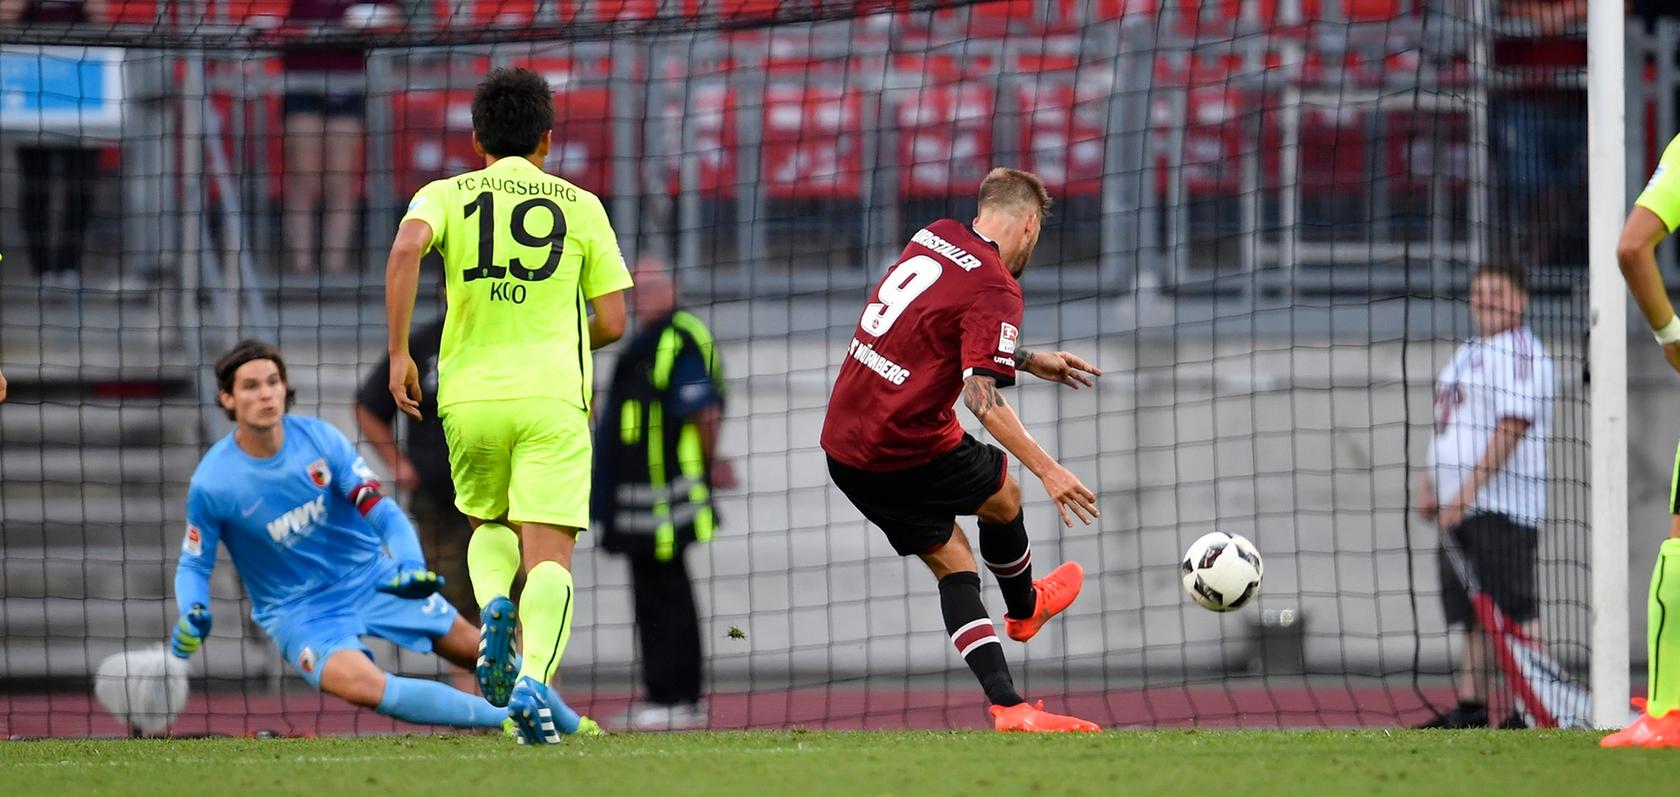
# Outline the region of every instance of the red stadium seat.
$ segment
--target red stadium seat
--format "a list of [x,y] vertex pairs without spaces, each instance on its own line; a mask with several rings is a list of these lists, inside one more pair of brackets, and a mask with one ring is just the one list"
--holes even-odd
[[1369,186],[1368,157],[1370,143],[1366,128],[1366,115],[1356,109],[1342,109],[1308,106],[1301,110],[1298,183],[1304,196],[1316,196],[1363,193]]
[[1226,38],[1233,35],[1242,15],[1242,0],[1167,0],[1167,7],[1176,11],[1178,33],[1188,39],[1211,38]]
[[603,80],[611,75],[611,63],[605,58],[574,58],[569,55],[543,55],[531,57],[516,57],[509,60],[509,65],[524,67],[543,75],[556,90],[567,84],[591,80]]
[[1042,32],[1043,26],[1037,15],[1037,2],[1033,0],[994,0],[980,3],[935,11],[932,17],[934,26],[945,29],[959,31],[971,37],[998,37],[1013,31]]
[[1106,88],[1088,80],[1076,88],[1074,72],[1068,71],[1053,78],[1041,74],[1040,80],[1017,87],[1016,99],[1021,113],[1020,142],[1025,155],[1025,168],[1038,174],[1053,192],[1066,196],[1098,195],[1101,191],[1101,179],[1104,173],[1108,107]]
[[550,153],[546,166],[552,172],[586,189],[599,194],[612,194],[614,189],[612,179],[615,162],[613,146],[611,96],[604,86],[555,88],[556,121]]
[[268,18],[276,21],[284,19],[290,8],[290,0],[211,0],[206,7],[207,16],[210,21],[243,24],[258,18]]
[[803,57],[779,57],[774,55],[762,63],[760,67],[767,75],[794,78],[819,75],[837,77],[843,77],[855,66],[853,58],[815,59]]
[[[500,27],[527,25],[537,21],[539,0],[436,0],[434,10],[439,25],[454,27],[494,25]],[[572,21],[577,13],[577,4],[572,0],[540,0],[543,4],[553,8],[555,18],[562,22]]]
[[[1219,38],[1238,35],[1239,31],[1256,29],[1278,33],[1287,33],[1300,26],[1322,19],[1325,9],[1324,0],[1298,0],[1299,18],[1291,20],[1283,19],[1284,7],[1282,0],[1167,0],[1169,7],[1177,9],[1180,34],[1190,38]],[[1363,3],[1398,3],[1400,0],[1343,0],[1344,5]]]
[[737,121],[737,92],[718,81],[692,83],[688,99],[679,94],[667,98],[663,112],[664,152],[671,153],[666,165],[666,177],[668,190],[674,195],[684,188],[679,180],[682,156],[694,156],[698,163],[698,183],[689,187],[708,199],[733,197],[737,181],[738,126]]
[[700,0],[588,0],[584,5],[585,12],[593,19],[608,21],[633,21],[680,16],[692,19],[699,14]]
[[[1304,58],[1301,74],[1301,82],[1310,86],[1365,86],[1379,84],[1384,77],[1384,71],[1389,65],[1404,66],[1408,63],[1407,55],[1401,54],[1381,62],[1368,59],[1358,51],[1348,51],[1342,55],[1340,66],[1324,63],[1322,53],[1308,52]],[[1415,70],[1417,66],[1414,60],[1411,64],[1411,69]]]
[[[1185,118],[1175,118],[1169,96],[1164,91],[1156,99],[1151,112],[1157,140],[1162,142],[1156,154],[1158,170],[1157,189],[1164,191],[1171,179],[1169,151],[1172,128],[1183,127],[1182,177],[1186,190],[1193,194],[1233,196],[1243,191],[1242,171],[1244,154],[1259,147],[1262,184],[1275,184],[1280,169],[1277,122],[1273,114],[1263,114],[1251,91],[1239,88],[1232,78],[1242,64],[1241,55],[1227,54],[1218,58],[1194,58],[1187,69],[1160,58],[1157,63],[1156,87],[1164,88],[1177,87],[1186,89]],[[1264,141],[1253,142],[1257,126]]]
[[781,4],[778,0],[714,0],[717,9],[722,17],[729,19],[741,20],[746,19],[770,19],[775,17],[777,11]]
[[760,176],[770,199],[856,199],[862,195],[862,97],[857,91],[831,85],[798,83],[773,83],[767,88],[764,109],[764,138]]
[[1161,0],[1055,0],[1051,6],[1052,26],[1059,30],[1069,26],[1076,28],[1086,23],[1109,21],[1130,16],[1155,16],[1160,8]]
[[1342,0],[1342,5],[1348,22],[1378,22],[1394,19],[1404,14],[1403,0]]
[[1037,3],[1033,0],[997,0],[993,2],[983,2],[971,6],[971,23],[976,31],[1005,30],[1013,26],[1022,26],[1037,27]]
[[995,96],[990,83],[977,81],[928,84],[923,90],[907,96],[897,106],[899,190],[901,196],[910,199],[937,199],[974,193],[990,167],[993,151],[993,120],[995,112]]
[[[1281,23],[1282,0],[1258,0],[1257,18],[1260,23],[1267,26],[1275,25]],[[1300,22],[1310,21],[1319,17],[1323,8],[1322,4],[1323,0],[1299,0]]]
[[1241,92],[1227,85],[1207,85],[1191,89],[1188,100],[1183,159],[1184,176],[1188,190],[1194,193],[1234,195],[1242,191],[1241,160],[1244,147],[1243,113],[1245,109]]
[[105,20],[117,24],[132,24],[155,25],[159,20],[159,9],[157,0],[111,0],[107,5]]
[[996,74],[996,60],[990,52],[967,52],[959,56],[950,52],[928,53],[895,53],[892,63],[893,69],[902,73],[920,76],[924,83],[947,82],[963,77],[980,77]]
[[472,91],[468,88],[444,91],[413,91],[396,93],[391,96],[394,130],[393,183],[398,196],[409,196],[429,181],[482,166],[482,159],[473,149],[470,136]]
[[1431,173],[1437,169],[1446,171],[1449,185],[1453,190],[1461,192],[1468,189],[1469,137],[1469,119],[1465,113],[1421,112],[1387,114],[1384,135],[1384,174],[1400,192],[1420,193],[1429,189]]
[[[254,149],[246,155],[248,162],[259,163],[266,161],[270,179],[270,195],[277,198],[284,193],[284,159],[283,110],[282,97],[277,91],[266,93],[260,100],[263,104],[263,115],[269,123],[268,132],[259,132],[250,146]],[[283,78],[283,71],[279,57],[267,57],[254,67],[270,85],[278,86]],[[252,125],[249,129],[255,129],[255,107],[249,107]]]
[[[399,193],[412,193],[427,181],[480,167],[482,160],[473,150],[470,137],[472,89],[441,91],[419,91],[396,93],[392,98],[396,135],[393,179]],[[611,98],[604,85],[577,85],[568,80],[555,84],[556,124],[547,169],[595,193],[611,194],[614,163]],[[538,60],[528,65],[549,74],[569,63],[558,59]]]

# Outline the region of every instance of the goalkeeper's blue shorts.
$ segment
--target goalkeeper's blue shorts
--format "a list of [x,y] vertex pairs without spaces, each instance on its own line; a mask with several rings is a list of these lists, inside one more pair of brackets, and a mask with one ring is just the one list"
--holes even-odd
[[265,631],[288,662],[311,686],[319,688],[322,669],[333,654],[344,649],[358,650],[372,659],[372,653],[361,641],[362,636],[375,636],[416,652],[431,652],[433,639],[449,633],[457,611],[438,593],[422,599],[405,599],[374,590],[376,585],[390,580],[398,572],[395,562],[380,561],[383,566],[371,568],[366,576],[341,590],[338,585],[321,596],[287,607],[284,614],[261,621]]

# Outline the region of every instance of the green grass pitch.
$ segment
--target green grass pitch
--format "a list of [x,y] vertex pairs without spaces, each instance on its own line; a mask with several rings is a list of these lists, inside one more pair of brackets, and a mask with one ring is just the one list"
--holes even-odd
[[1097,736],[1034,736],[979,733],[752,732],[628,735],[578,739],[548,749],[523,748],[502,737],[466,735],[272,740],[229,739],[0,742],[0,794],[224,794],[537,795],[729,795],[736,797],[843,795],[1219,795],[1223,797],[1278,795],[1653,795],[1680,789],[1680,750],[1604,751],[1595,746],[1599,734],[1578,732],[1254,731],[1113,731]]

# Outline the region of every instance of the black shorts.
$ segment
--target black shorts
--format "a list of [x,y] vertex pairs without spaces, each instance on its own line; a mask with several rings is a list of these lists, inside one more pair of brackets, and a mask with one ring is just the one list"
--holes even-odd
[[903,469],[877,472],[857,469],[828,457],[828,467],[833,481],[865,518],[882,530],[895,551],[902,556],[918,556],[936,551],[950,539],[956,516],[972,515],[1003,487],[1008,457],[999,449],[965,434],[957,448],[924,464]]
[[330,92],[288,91],[282,97],[282,117],[297,113],[316,113],[328,117],[351,117],[359,119],[363,117],[365,102],[363,95],[357,92]]
[[[1452,533],[1458,547],[1482,588],[1500,609],[1514,621],[1521,623],[1535,619],[1539,616],[1538,585],[1538,530],[1523,525],[1504,515],[1482,513],[1467,517]],[[1442,549],[1438,554],[1444,613],[1449,625],[1466,626],[1476,624],[1475,614],[1468,594]]]

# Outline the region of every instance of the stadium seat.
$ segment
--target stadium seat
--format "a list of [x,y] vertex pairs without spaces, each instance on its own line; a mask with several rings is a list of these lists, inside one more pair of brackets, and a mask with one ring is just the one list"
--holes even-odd
[[1173,12],[1175,22],[1174,27],[1179,35],[1188,40],[1228,39],[1234,36],[1242,17],[1242,0],[1167,0],[1166,10]]
[[[1337,56],[1332,53],[1330,63],[1326,63],[1324,55],[1316,51],[1306,53],[1303,63],[1300,80],[1304,85],[1336,87],[1372,86],[1380,84],[1387,74],[1386,69],[1391,65],[1398,67],[1407,64],[1403,57],[1378,61],[1357,50],[1350,50]],[[1414,62],[1410,68],[1417,69]]]
[[996,106],[994,93],[990,83],[971,81],[930,83],[923,91],[903,94],[897,105],[899,192],[901,197],[912,200],[931,200],[973,194],[990,166],[993,152],[993,123]]
[[1402,15],[1405,10],[1403,0],[1342,0],[1341,4],[1347,21],[1352,22],[1380,22],[1395,19]]
[[1026,155],[1026,168],[1037,173],[1054,193],[1065,196],[1099,195],[1104,172],[1108,105],[1094,83],[1076,84],[1074,72],[1070,70],[1049,78],[1042,74],[1040,80],[1017,86],[1016,100],[1020,111],[1019,147]]
[[[1259,145],[1262,153],[1260,184],[1275,185],[1280,165],[1277,145],[1280,135],[1274,114],[1265,114],[1256,92],[1236,79],[1244,63],[1240,54],[1228,53],[1214,58],[1192,58],[1187,66],[1162,58],[1157,61],[1155,87],[1183,89],[1186,93],[1185,118],[1175,118],[1169,92],[1159,92],[1151,112],[1157,138],[1158,190],[1165,191],[1172,178],[1169,145],[1173,126],[1183,128],[1182,175],[1186,191],[1193,195],[1236,196],[1242,191],[1242,157]],[[1265,146],[1253,140],[1257,128],[1264,138]]]
[[105,17],[107,21],[116,24],[128,24],[155,25],[159,20],[159,9],[157,0],[112,0],[107,5]]
[[564,55],[535,55],[510,58],[507,65],[524,67],[543,75],[556,90],[565,85],[590,80],[604,80],[611,75],[611,61],[605,57],[590,57],[587,53],[566,50]]
[[[736,90],[715,80],[691,83],[689,96],[669,96],[662,111],[661,131],[666,140],[662,150],[673,155],[666,160],[666,186],[673,195],[684,189],[680,180],[681,159],[686,155],[695,156],[698,167],[698,183],[692,187],[700,196],[710,199],[733,197],[737,183],[738,97]],[[684,128],[685,122],[690,126],[687,132]]]
[[760,178],[764,182],[767,195],[774,199],[856,199],[862,195],[862,99],[860,93],[838,86],[808,83],[775,83],[767,87],[763,112],[764,140]]
[[1154,16],[1159,12],[1161,0],[1053,0],[1050,10],[1052,29],[1059,31],[1069,28],[1076,29],[1085,24],[1115,20],[1130,16]]
[[[505,27],[531,24],[542,18],[562,22],[571,22],[578,12],[575,0],[435,0],[434,11],[439,26],[458,27],[491,25]],[[552,15],[545,17],[539,14],[539,9]]]
[[891,68],[905,76],[906,82],[918,78],[926,83],[947,82],[963,77],[976,77],[996,75],[997,61],[991,53],[967,51],[960,54],[948,52],[928,53],[894,53]]
[[[1248,32],[1266,32],[1273,35],[1290,35],[1324,16],[1324,0],[1299,0],[1300,18],[1284,18],[1285,9],[1284,0],[1166,0],[1169,10],[1173,10],[1179,35],[1191,40],[1232,39]],[[1399,0],[1378,0],[1378,2],[1399,2]],[[1362,0],[1344,0],[1345,4]]]
[[603,21],[638,21],[679,16],[693,18],[699,14],[700,0],[592,0],[585,3],[584,12],[591,19]]
[[722,18],[733,20],[764,20],[774,18],[781,4],[778,0],[713,0],[714,6]]
[[1037,3],[1033,0],[999,0],[995,1],[942,9],[933,12],[931,18],[932,28],[971,37],[982,38],[1000,37],[1012,32],[1019,33],[1025,32],[1042,33],[1045,27],[1038,15]]
[[1303,195],[1309,197],[1331,196],[1352,194],[1357,198],[1368,187],[1369,137],[1367,131],[1367,116],[1356,109],[1337,110],[1310,106],[1303,109],[1300,128],[1298,183]]
[[240,61],[237,67],[243,71],[238,98],[244,101],[236,105],[219,101],[234,97],[213,96],[213,105],[222,109],[224,120],[230,119],[236,108],[245,115],[246,140],[242,152],[229,154],[235,158],[235,168],[262,169],[269,181],[267,195],[276,201],[284,195],[284,148],[282,94],[283,72],[279,58],[270,56]]
[[[548,165],[551,171],[596,193],[610,194],[613,163],[611,99],[602,81],[610,74],[610,63],[605,59],[580,59],[568,56],[541,56],[511,59],[510,65],[523,66],[543,75],[552,87],[556,109],[556,121]],[[450,164],[465,159],[471,169],[477,165],[477,157],[465,157],[471,153],[470,141],[465,134],[470,128],[470,90],[465,94],[465,114],[458,112],[459,92],[448,92],[447,109],[441,109],[435,98],[407,104],[408,115],[396,113],[399,125],[420,124],[422,130],[437,129],[440,112],[444,114],[444,127],[453,137],[467,142],[466,153],[452,151],[453,139],[439,150],[435,141],[422,140],[415,143],[426,148],[425,164],[436,163],[436,153],[443,152]]]
[[259,18],[265,18],[276,21],[284,19],[290,8],[290,0],[212,0],[207,4],[206,11],[207,19],[213,22],[226,22],[236,24],[244,24]]
[[1018,74],[1033,75],[1041,79],[1047,77],[1049,73],[1065,73],[1070,80],[1080,63],[1079,55],[1072,53],[1048,52],[1022,52],[1015,55],[1012,71]]
[[614,193],[613,172],[615,161],[613,145],[611,96],[604,85],[559,88],[555,89],[556,121],[548,164],[549,170],[597,194],[608,195]]
[[1387,113],[1384,126],[1383,176],[1397,193],[1417,193],[1429,190],[1431,173],[1439,169],[1447,170],[1449,187],[1458,194],[1469,189],[1469,118],[1464,112],[1444,113]]
[[760,67],[767,75],[796,79],[804,77],[823,76],[839,78],[854,70],[856,58],[850,57],[829,58],[781,57],[773,56],[760,63]]
[[444,91],[417,91],[399,92],[391,96],[394,131],[393,183],[398,196],[409,196],[429,181],[476,167],[483,162],[473,149],[470,137],[472,92],[469,88]]

